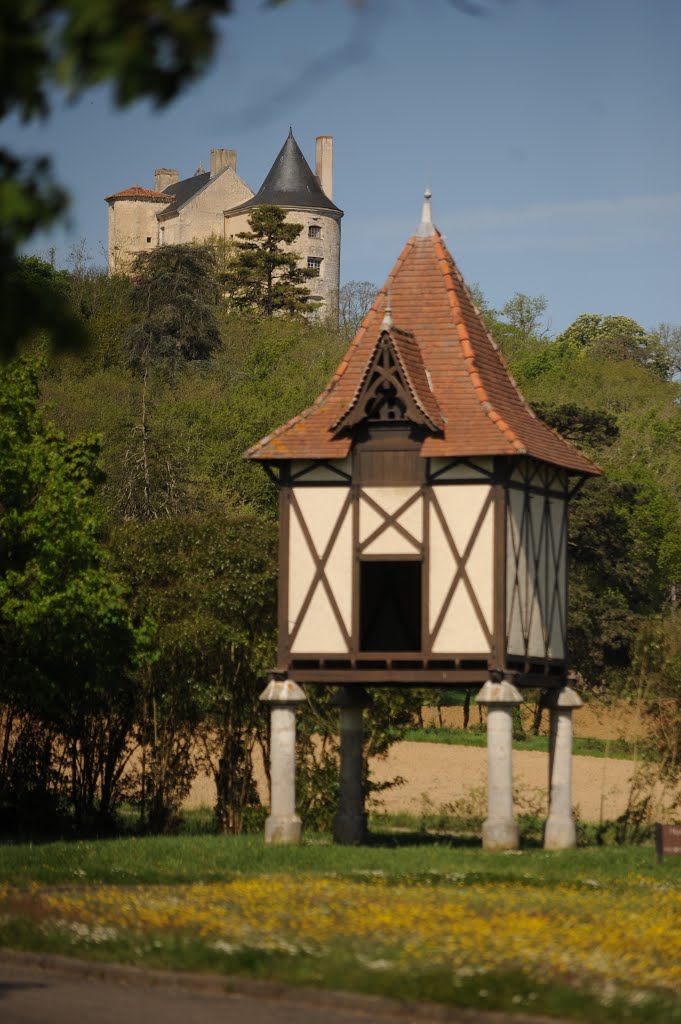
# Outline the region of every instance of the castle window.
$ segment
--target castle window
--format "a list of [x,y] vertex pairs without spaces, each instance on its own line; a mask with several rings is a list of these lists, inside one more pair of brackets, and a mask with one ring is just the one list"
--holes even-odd
[[307,262],[308,269],[314,270],[316,276],[320,276],[321,269],[322,259],[318,257],[308,257]]
[[146,241],[148,242],[146,243],[151,243],[152,239],[151,236],[147,236]]
[[308,229],[308,236],[311,238],[321,238],[321,227],[317,225],[310,225]]

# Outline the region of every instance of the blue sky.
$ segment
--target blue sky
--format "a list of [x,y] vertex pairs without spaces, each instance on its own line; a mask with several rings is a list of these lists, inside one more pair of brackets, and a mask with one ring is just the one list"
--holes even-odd
[[161,113],[144,102],[123,112],[113,109],[108,89],[93,90],[72,106],[58,100],[49,121],[22,128],[13,120],[4,124],[3,138],[21,153],[50,152],[58,175],[73,194],[69,226],[35,240],[34,251],[56,245],[61,262],[73,241],[84,237],[99,262],[106,235],[106,195],[134,184],[152,187],[154,167],[178,167],[186,177],[219,146],[238,149],[238,172],[254,190],[258,188],[291,127],[312,165],[316,134],[334,135],[334,200],[344,209],[341,280],[364,279],[381,284],[417,223],[426,180],[433,191],[434,219],[468,282],[478,282],[492,304],[499,306],[516,291],[547,296],[552,330],[560,331],[582,312],[628,315],[647,326],[663,321],[681,324],[681,139],[679,135],[681,0],[467,0],[486,13],[477,17],[462,13],[463,0],[364,0],[292,0],[277,10],[265,9],[260,0],[242,0],[222,23],[222,43],[211,70]]

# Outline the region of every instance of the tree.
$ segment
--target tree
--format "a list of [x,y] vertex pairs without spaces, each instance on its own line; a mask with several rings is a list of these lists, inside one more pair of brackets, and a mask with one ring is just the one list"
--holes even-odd
[[650,369],[664,381],[671,376],[669,354],[657,336],[647,332],[636,322],[625,316],[602,316],[598,314],[581,314],[556,340],[556,344],[572,348],[577,351],[588,352],[595,357],[623,361],[628,360],[646,367]]
[[[200,0],[194,3],[179,3],[175,0],[139,0],[132,19],[127,8],[114,0],[44,0],[40,3],[3,4],[0,8],[0,117],[16,114],[24,121],[48,117],[56,84],[71,99],[104,82],[113,82],[115,104],[124,107],[141,98],[151,98],[159,107],[165,104],[206,67],[216,46],[218,19],[231,11],[231,0]],[[6,150],[0,150],[0,304],[3,309],[3,336],[1,354],[10,357],[25,336],[40,328],[47,331],[59,347],[71,347],[85,336],[77,316],[68,318],[68,303],[32,304],[27,294],[9,284],[17,269],[17,250],[37,229],[49,226],[66,211],[68,196],[53,179],[48,158],[22,161]]]
[[130,333],[132,363],[145,367],[162,360],[174,363],[184,360],[206,359],[221,342],[215,312],[221,297],[213,250],[208,246],[182,244],[163,246],[136,255],[131,266],[133,285],[130,298],[132,309],[140,318]]
[[637,639],[635,657],[637,696],[642,697],[648,720],[654,756],[667,779],[677,784],[681,775],[681,616],[677,604],[672,604],[671,608],[646,622]]
[[0,655],[3,669],[0,693],[5,740],[0,760],[0,790],[12,778],[24,788],[4,795],[22,804],[37,783],[35,777],[19,779],[12,769],[12,748],[21,749],[25,724],[42,727],[42,780],[45,787],[53,777],[52,758],[69,757],[69,798],[79,823],[110,817],[120,796],[120,782],[136,700],[130,674],[143,649],[144,633],[134,629],[128,612],[125,586],[114,572],[98,538],[98,524],[94,514],[93,491],[101,480],[98,439],[88,437],[69,442],[44,420],[36,405],[39,397],[35,371],[28,362],[16,362],[0,371],[0,444],[3,454],[0,472]]
[[239,233],[232,264],[225,276],[225,286],[232,306],[238,310],[255,310],[268,317],[280,311],[291,315],[313,309],[309,302],[310,292],[303,283],[315,276],[315,271],[300,267],[297,254],[283,247],[292,245],[301,233],[304,225],[286,222],[286,211],[274,205],[264,204],[255,208],[248,218],[251,231]]
[[368,281],[358,281],[352,280],[342,285],[339,292],[339,314],[338,318],[340,330],[349,337],[353,337],[373,303],[379,291],[376,285]]
[[265,670],[273,664],[275,627],[276,527],[247,513],[230,513],[215,508],[206,516],[176,517],[140,524],[125,524],[114,531],[113,546],[117,562],[132,586],[135,615],[152,617],[158,624],[156,660],[140,673],[139,686],[142,699],[139,732],[145,751],[145,776],[139,798],[143,803],[143,817],[153,830],[169,829],[201,761],[214,774],[218,796],[216,816],[220,831],[241,832],[245,807],[258,803],[253,776],[252,753],[258,735],[266,724],[266,714],[258,699]]
[[544,338],[548,333],[547,329],[540,330],[542,319],[546,311],[548,304],[544,295],[533,297],[517,291],[511,299],[507,301],[501,309],[500,314],[517,330],[526,337]]
[[524,364],[543,356],[548,346],[547,329],[541,329],[541,321],[547,307],[546,299],[542,296],[533,297],[517,291],[500,310],[492,309],[478,283],[469,288],[473,298],[481,313],[487,327],[506,359],[511,362]]
[[[7,194],[20,188],[16,181],[11,185],[2,180],[3,166],[0,152],[0,307],[3,311],[3,330],[0,345],[0,357],[12,357],[16,352],[20,341],[30,341],[40,332],[44,332],[52,339],[58,339],[61,347],[73,350],[82,350],[87,340],[87,332],[83,320],[79,317],[70,300],[67,277],[36,256],[16,257],[10,253],[4,237],[14,229],[6,225],[5,212],[12,206],[13,198]],[[32,219],[22,227],[16,226],[17,235],[21,241],[27,238],[37,224]]]
[[662,322],[651,331],[651,335],[665,348],[669,362],[671,377],[678,377],[681,373],[681,326]]

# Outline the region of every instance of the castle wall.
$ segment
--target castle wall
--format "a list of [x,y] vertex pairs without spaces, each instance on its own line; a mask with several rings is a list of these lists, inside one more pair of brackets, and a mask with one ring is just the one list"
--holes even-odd
[[[168,205],[161,196],[126,194],[145,190],[133,188],[109,198],[109,237],[108,252],[110,272],[125,272],[138,252],[148,251],[158,245],[205,241],[214,236],[227,240],[250,230],[248,220],[249,210],[231,215],[229,211],[252,199],[254,194],[236,173],[236,151],[211,150],[211,176],[206,185],[177,210],[165,214]],[[312,261],[318,261],[319,275],[308,280],[312,300],[320,306],[320,312],[337,310],[340,269],[340,213],[322,209],[287,209],[287,221],[303,225],[299,238],[291,249],[296,252],[301,267],[309,268]],[[316,147],[317,176],[330,199],[332,184],[332,137],[318,137]],[[156,190],[165,182],[177,179],[177,172],[159,168],[156,173]],[[188,190],[186,180],[179,194],[186,195]],[[201,187],[198,180],[194,187]]]
[[[299,266],[308,267],[308,257],[321,259],[320,273],[319,277],[312,278],[306,283],[314,301],[321,303],[319,313],[337,308],[340,272],[340,218],[320,210],[302,210],[288,209],[286,219],[288,223],[303,224],[303,228],[296,242],[289,248],[299,254]],[[226,239],[234,238],[241,232],[251,231],[248,219],[251,210],[232,215],[226,209],[224,234]],[[320,237],[310,237],[310,228],[320,228]]]
[[114,273],[126,271],[135,254],[153,249],[158,243],[158,223],[156,215],[164,205],[155,200],[135,198],[120,198],[109,203],[108,257],[109,271]]
[[213,177],[203,189],[184,205],[177,215],[159,219],[163,244],[180,244],[192,241],[202,241],[214,236],[223,237],[223,210],[242,204],[252,197],[253,193],[234,171],[230,165]]

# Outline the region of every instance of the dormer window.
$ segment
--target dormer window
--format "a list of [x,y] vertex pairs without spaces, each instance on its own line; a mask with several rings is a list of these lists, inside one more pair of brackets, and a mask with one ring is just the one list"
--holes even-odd
[[314,276],[320,276],[321,271],[322,259],[318,257],[307,257],[307,265],[308,269],[314,271]]
[[321,238],[321,227],[318,225],[310,225],[308,229],[308,237],[317,239]]

